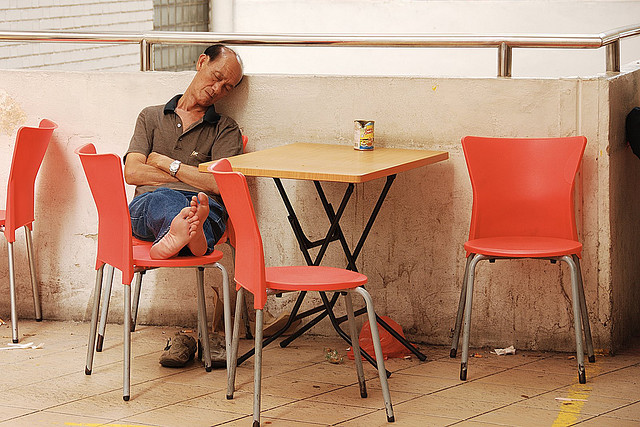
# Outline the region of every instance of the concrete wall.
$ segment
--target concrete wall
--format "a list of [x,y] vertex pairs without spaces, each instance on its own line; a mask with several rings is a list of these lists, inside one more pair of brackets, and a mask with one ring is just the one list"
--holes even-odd
[[616,284],[613,288],[611,298],[612,303],[613,341],[620,341],[632,333],[637,332],[640,324],[640,264],[637,257],[640,252],[640,230],[638,226],[640,215],[640,201],[637,184],[640,180],[640,159],[633,155],[625,137],[625,116],[633,107],[640,106],[640,73],[626,73],[611,81],[609,89],[609,149],[608,153],[610,161],[609,175],[611,218],[611,247],[611,272],[612,282]]
[[[584,134],[589,140],[576,190],[580,236],[584,244],[583,273],[596,348],[617,348],[625,337],[638,331],[637,265],[628,266],[638,252],[637,213],[640,196],[637,192],[638,161],[624,145],[619,124],[630,105],[639,103],[640,64],[634,64],[622,75],[556,79],[328,77],[249,75],[220,109],[236,119],[249,137],[249,152],[296,141],[350,144],[354,118],[375,119],[377,146],[448,150],[450,160],[398,175],[357,264],[370,279],[369,287],[380,314],[390,315],[415,341],[446,344],[452,327],[464,268],[463,244],[468,232],[471,203],[471,190],[459,140],[466,134],[505,136],[563,136]],[[16,127],[47,117],[60,124],[44,161],[36,188],[37,204],[34,236],[45,318],[88,320],[94,277],[96,212],[74,148],[86,142],[94,142],[100,151],[125,152],[138,112],[145,105],[164,102],[188,85],[193,73],[93,73],[0,71],[0,182],[6,182]],[[568,267],[529,260],[480,265],[471,339],[473,344],[567,350],[574,348]],[[143,286],[140,322],[187,325],[195,320],[195,276],[163,270],[149,273]],[[271,179],[251,179],[252,192],[263,233],[268,266],[303,262],[285,215],[285,210]],[[310,182],[284,181],[305,229],[318,239],[327,223]],[[384,182],[375,181],[358,186],[344,218],[348,239],[353,246]],[[24,240],[20,232],[16,243],[19,312],[22,317],[32,316],[27,263],[23,260]],[[115,286],[111,319],[121,318],[121,286]],[[337,204],[345,185],[326,184],[327,197]],[[338,247],[331,248],[326,259],[328,265],[346,265]],[[7,266],[0,261],[0,294],[8,295]],[[269,310],[276,315],[289,297],[272,300]],[[0,300],[0,318],[8,319],[8,297]],[[207,271],[207,284],[219,285],[220,273]],[[313,331],[328,334],[327,324],[319,324]],[[229,250],[223,263],[231,270]],[[0,248],[0,260],[6,258],[6,248]]]
[[[90,1],[72,0],[6,0],[0,3],[0,29],[14,31],[38,31],[55,30],[99,32],[140,32],[153,30],[153,0],[94,0]],[[63,43],[27,43],[2,41],[0,45],[0,67],[6,69],[32,68],[36,69],[79,70],[124,70],[135,71],[140,69],[139,45],[118,45]]]

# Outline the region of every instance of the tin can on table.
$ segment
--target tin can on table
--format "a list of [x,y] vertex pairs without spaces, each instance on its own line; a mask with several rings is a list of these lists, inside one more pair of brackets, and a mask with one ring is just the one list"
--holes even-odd
[[354,120],[354,149],[366,151],[374,149],[374,121],[370,120]]

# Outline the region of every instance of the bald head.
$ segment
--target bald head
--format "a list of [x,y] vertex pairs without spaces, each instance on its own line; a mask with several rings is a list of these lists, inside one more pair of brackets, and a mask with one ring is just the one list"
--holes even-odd
[[232,49],[224,45],[220,44],[215,44],[208,47],[202,54],[209,56],[209,61],[214,61],[222,55],[233,55],[238,64],[240,68],[240,82],[243,77],[243,64],[241,59],[239,55]]

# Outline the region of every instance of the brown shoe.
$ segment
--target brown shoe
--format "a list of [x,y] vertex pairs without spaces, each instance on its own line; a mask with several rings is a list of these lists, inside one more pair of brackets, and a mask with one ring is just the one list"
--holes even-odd
[[159,362],[163,367],[184,367],[188,362],[192,360],[195,354],[197,346],[195,339],[191,336],[182,334],[178,331],[173,338],[168,340],[167,345],[161,355]]
[[210,336],[210,350],[212,366],[214,368],[226,368],[226,344],[225,337],[216,333],[212,333]]

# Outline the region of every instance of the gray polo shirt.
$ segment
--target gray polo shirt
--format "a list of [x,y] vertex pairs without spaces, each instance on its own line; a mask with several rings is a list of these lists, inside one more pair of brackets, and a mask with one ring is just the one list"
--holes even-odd
[[[213,105],[207,109],[202,119],[192,125],[187,129],[183,129],[181,120],[175,111],[178,101],[182,95],[178,94],[165,105],[161,105],[146,107],[138,116],[133,136],[126,154],[132,152],[141,153],[147,156],[153,151],[193,166],[198,166],[200,163],[241,154],[243,149],[241,132],[236,122],[229,117],[218,114]],[[197,192],[201,190],[179,181],[174,183],[163,184],[162,186],[173,189]],[[136,187],[135,196],[152,191],[160,186],[147,185]],[[219,201],[219,196],[211,195]]]

